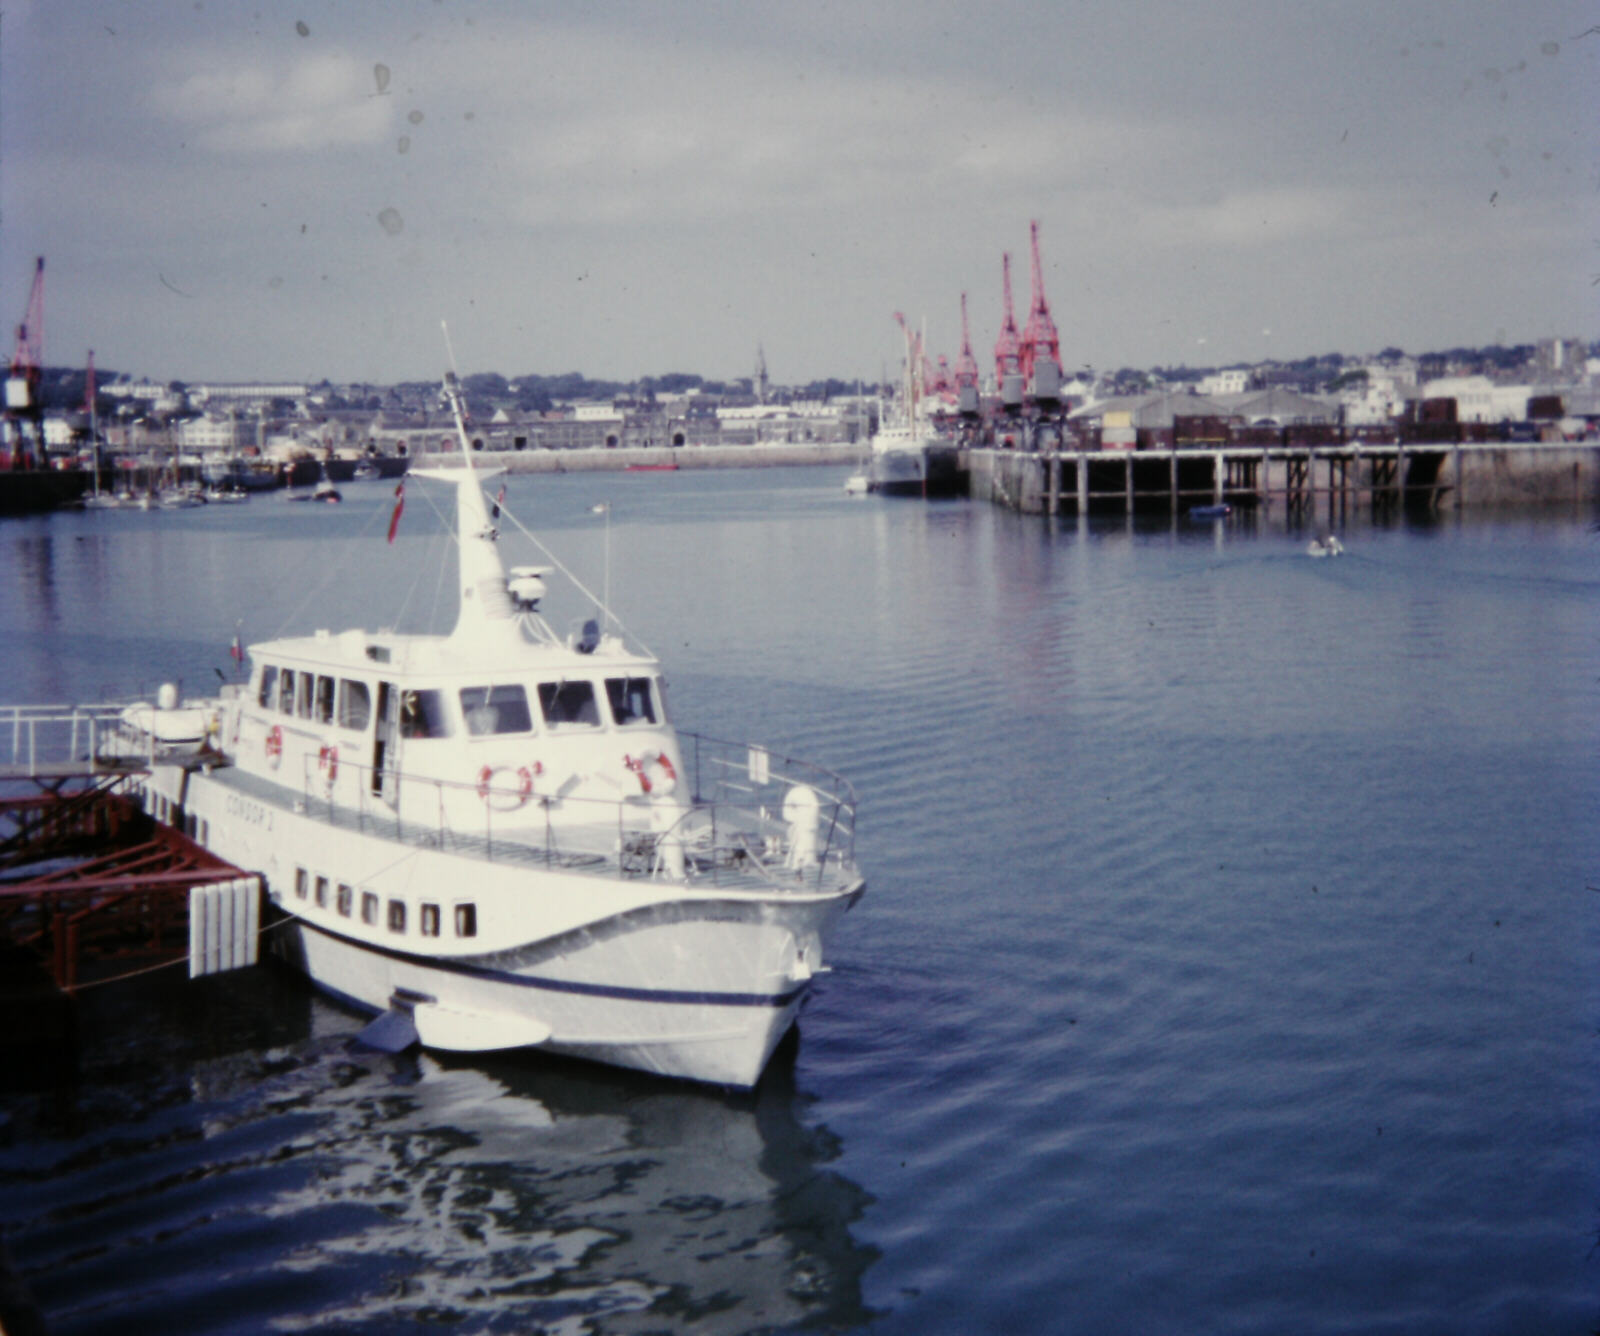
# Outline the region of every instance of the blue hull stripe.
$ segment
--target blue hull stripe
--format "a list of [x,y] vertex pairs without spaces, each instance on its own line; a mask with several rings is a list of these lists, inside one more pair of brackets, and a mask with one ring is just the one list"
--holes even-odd
[[[639,988],[534,977],[443,958],[424,956],[362,941],[328,929],[289,913],[285,918],[308,930],[351,947],[423,968],[440,970],[459,975],[538,990],[612,999],[667,1004],[783,1008],[807,992],[809,981],[780,994],[709,992]],[[339,990],[318,982],[325,991],[344,996]]]

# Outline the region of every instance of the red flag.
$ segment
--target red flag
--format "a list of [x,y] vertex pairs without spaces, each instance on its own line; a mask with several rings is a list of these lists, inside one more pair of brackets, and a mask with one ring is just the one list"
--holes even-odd
[[230,646],[230,655],[236,664],[242,664],[244,656],[241,642],[238,634],[236,633]]
[[404,484],[402,480],[395,489],[396,502],[388,528],[388,542],[392,544],[395,538],[404,505]]

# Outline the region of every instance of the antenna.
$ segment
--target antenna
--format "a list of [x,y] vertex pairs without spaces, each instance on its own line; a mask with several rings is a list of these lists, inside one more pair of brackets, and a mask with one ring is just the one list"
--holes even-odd
[[446,321],[440,321],[446,348],[449,367],[445,380],[445,393],[453,412],[458,439],[463,453],[464,467],[473,472],[472,453],[465,426],[465,408],[462,398],[456,366],[456,361]]

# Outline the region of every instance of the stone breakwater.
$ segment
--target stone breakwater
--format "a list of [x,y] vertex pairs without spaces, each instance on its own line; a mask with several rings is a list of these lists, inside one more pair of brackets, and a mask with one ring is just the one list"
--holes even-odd
[[[831,443],[695,446],[642,448],[638,447],[477,452],[474,461],[477,465],[516,474],[603,471],[676,468],[681,470],[816,465],[841,465],[861,462],[865,450],[860,444]],[[459,452],[419,453],[412,458],[413,468],[457,467],[461,459]]]

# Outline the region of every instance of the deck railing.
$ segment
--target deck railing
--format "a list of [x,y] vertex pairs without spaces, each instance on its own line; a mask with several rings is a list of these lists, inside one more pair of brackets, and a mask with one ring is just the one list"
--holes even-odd
[[760,748],[682,732],[677,737],[688,774],[677,777],[671,793],[637,791],[612,799],[565,795],[518,782],[472,783],[337,761],[337,773],[330,778],[326,757],[308,753],[303,760],[298,807],[305,815],[407,843],[501,861],[536,863],[576,870],[734,886],[762,885],[785,890],[819,888],[852,875],[856,798],[847,780],[825,769]]
[[109,744],[118,731],[123,704],[99,704],[95,705],[0,705],[0,747],[4,748],[0,762],[11,775],[37,777],[69,771],[79,767],[87,774],[114,749]]

